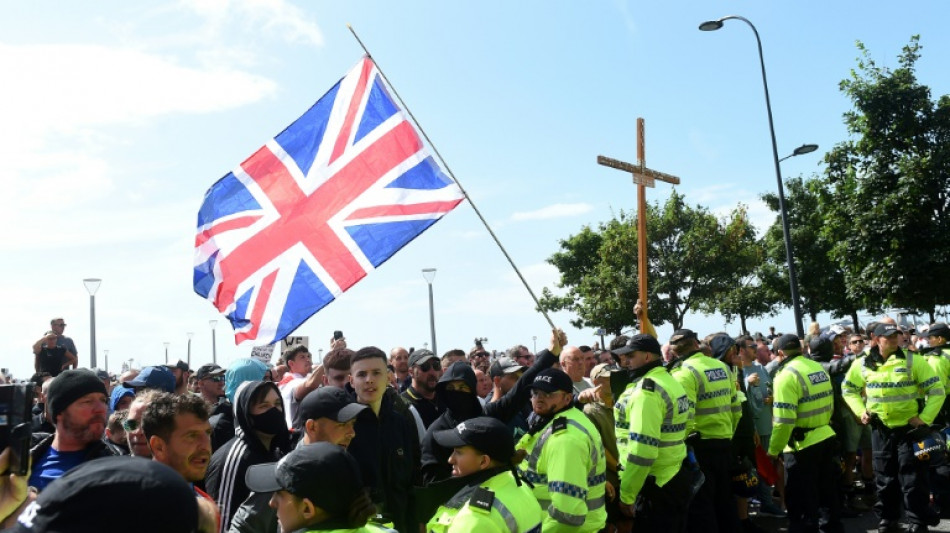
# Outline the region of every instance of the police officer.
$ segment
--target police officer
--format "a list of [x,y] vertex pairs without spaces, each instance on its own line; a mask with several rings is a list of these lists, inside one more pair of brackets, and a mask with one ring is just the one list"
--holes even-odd
[[795,334],[784,334],[775,342],[781,361],[774,381],[773,418],[773,430],[768,452],[771,457],[777,457],[783,450],[786,473],[786,502],[790,524],[789,531],[844,532],[841,520],[840,467],[835,462],[835,434],[830,424],[834,406],[833,386],[829,375],[818,362],[802,356],[801,340]]
[[624,347],[614,351],[620,355],[631,354],[631,393],[626,411],[629,442],[626,455],[620,459],[624,468],[621,475],[620,506],[621,512],[634,518],[634,530],[680,532],[686,528],[686,513],[692,494],[692,484],[698,476],[696,470],[684,462],[688,454],[684,443],[686,426],[690,413],[688,397],[680,384],[664,369],[659,342],[648,334],[639,334],[632,337]]
[[454,449],[449,459],[453,476],[466,480],[466,485],[438,509],[425,528],[431,533],[454,532],[519,532],[540,531],[543,513],[530,488],[516,477],[511,462],[514,452],[514,441],[511,432],[503,422],[491,417],[476,417],[463,422],[453,429],[434,432],[434,438],[440,445]]
[[694,447],[697,460],[705,477],[705,482],[689,507],[687,527],[689,531],[708,533],[721,533],[738,531],[740,527],[731,482],[730,470],[735,460],[731,441],[741,415],[741,406],[730,370],[723,362],[707,356],[700,351],[696,333],[687,329],[675,330],[670,340],[671,349],[678,357],[670,363],[670,374],[685,390],[690,406],[694,408],[695,416],[687,421],[688,443]]
[[345,451],[343,447],[327,442],[318,442],[299,446],[276,463],[264,463],[248,467],[244,481],[250,490],[260,493],[272,493],[270,504],[276,511],[280,530],[285,533],[291,532],[356,533],[381,533],[394,531],[368,522],[376,510],[363,484],[356,459]]
[[532,409],[537,418],[529,427],[529,432],[522,437],[515,449],[525,451],[527,457],[517,467],[523,478],[534,485],[534,494],[545,513],[542,525],[544,531],[568,531],[589,532],[598,531],[605,526],[607,513],[605,507],[606,462],[603,445],[598,432],[582,411],[573,406],[573,382],[566,373],[557,369],[548,369],[539,373],[530,385]]
[[[950,383],[950,347],[946,344],[950,336],[950,327],[945,323],[933,323],[925,334],[928,339],[929,347],[920,352],[939,378],[946,392]],[[931,482],[936,504],[943,518],[950,517],[950,464],[944,463],[931,470]],[[936,430],[942,430],[950,424],[950,405],[944,402],[943,407],[934,422]]]
[[[928,463],[915,458],[908,434],[915,428],[932,424],[945,399],[945,389],[929,365],[912,354],[899,349],[899,330],[894,324],[881,323],[875,327],[875,344],[866,357],[852,365],[842,386],[844,398],[852,412],[865,424],[872,424],[872,444],[878,501],[873,508],[881,521],[880,528],[881,532],[900,531],[898,523],[903,495],[903,505],[915,532],[928,532],[928,525],[939,524],[939,518],[929,506],[930,485],[928,478]],[[924,394],[923,409],[918,406],[918,389]],[[866,396],[866,404],[862,397],[862,391]]]
[[940,379],[946,391],[950,378],[950,348],[947,344],[948,339],[950,339],[950,327],[944,323],[934,323],[929,328],[926,333],[929,343],[929,347],[921,351],[921,355],[925,356],[928,363],[934,371]]

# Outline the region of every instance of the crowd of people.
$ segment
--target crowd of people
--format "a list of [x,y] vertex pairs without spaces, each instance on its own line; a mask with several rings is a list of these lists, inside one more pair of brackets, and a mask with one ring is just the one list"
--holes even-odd
[[[757,516],[787,519],[789,531],[843,532],[846,519],[874,510],[882,532],[925,531],[950,512],[950,474],[943,431],[949,422],[943,405],[950,371],[950,328],[939,322],[920,332],[903,330],[888,317],[858,330],[813,327],[806,338],[778,333],[732,336],[720,331],[701,338],[690,329],[678,329],[662,346],[647,320],[645,333],[615,337],[608,347],[571,346],[562,331],[554,330],[548,347],[535,354],[521,344],[495,355],[480,346],[438,354],[422,349],[349,348],[345,338],[332,338],[327,356],[316,366],[307,345],[287,349],[273,365],[254,358],[237,359],[225,368],[209,363],[192,370],[186,362],[130,370],[116,377],[95,369],[77,368],[76,345],[64,335],[65,321],[55,318],[50,331],[34,344],[36,394],[27,474],[5,474],[0,489],[0,520],[19,531],[111,531],[130,526],[116,511],[135,519],[135,529],[155,532],[442,531],[758,532]],[[0,455],[0,471],[8,472],[15,453],[13,444]]]

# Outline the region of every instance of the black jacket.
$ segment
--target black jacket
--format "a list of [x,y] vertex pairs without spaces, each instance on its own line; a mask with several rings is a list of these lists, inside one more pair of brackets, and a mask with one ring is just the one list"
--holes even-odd
[[241,385],[235,396],[237,428],[234,437],[212,455],[206,475],[205,483],[208,494],[214,498],[219,506],[221,519],[221,532],[227,532],[233,515],[250,494],[245,482],[245,474],[249,466],[276,461],[289,451],[289,435],[286,430],[274,437],[269,448],[265,448],[255,431],[250,415],[251,399],[260,387],[270,387],[279,392],[276,385],[271,382],[251,381]]
[[235,436],[234,414],[233,405],[226,398],[222,398],[214,407],[214,409],[209,418],[209,422],[212,427],[211,444],[212,448],[212,452],[216,451]]
[[[387,388],[382,400],[378,416],[369,409],[364,410],[355,423],[355,436],[346,450],[358,460],[365,486],[370,490],[372,499],[386,519],[391,520],[397,530],[403,532],[414,532],[418,530],[417,519],[414,510],[414,497],[412,486],[419,484],[419,450],[418,435],[412,415],[408,412],[408,403],[403,400],[393,388]],[[352,400],[356,401],[355,391],[347,384]],[[419,517],[420,521],[430,517]]]

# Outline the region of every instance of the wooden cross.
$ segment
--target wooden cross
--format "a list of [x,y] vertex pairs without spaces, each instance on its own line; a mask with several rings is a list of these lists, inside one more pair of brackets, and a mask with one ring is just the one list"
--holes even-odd
[[[647,318],[647,257],[646,208],[645,187],[654,187],[655,179],[676,185],[680,183],[680,178],[647,168],[645,162],[645,147],[644,118],[637,118],[637,152],[638,164],[632,164],[622,161],[598,155],[597,160],[598,164],[632,173],[634,183],[637,184],[638,208],[638,253],[639,297],[643,311],[643,316]],[[641,333],[647,328],[651,329],[648,318],[641,322]]]

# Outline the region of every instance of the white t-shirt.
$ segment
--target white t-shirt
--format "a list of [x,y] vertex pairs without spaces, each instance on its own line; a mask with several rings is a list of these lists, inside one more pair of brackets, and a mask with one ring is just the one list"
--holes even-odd
[[294,396],[294,392],[298,385],[304,382],[307,377],[293,372],[293,378],[288,381],[283,380],[279,387],[285,410],[285,416],[288,428],[292,428],[297,411],[299,407],[299,403]]

